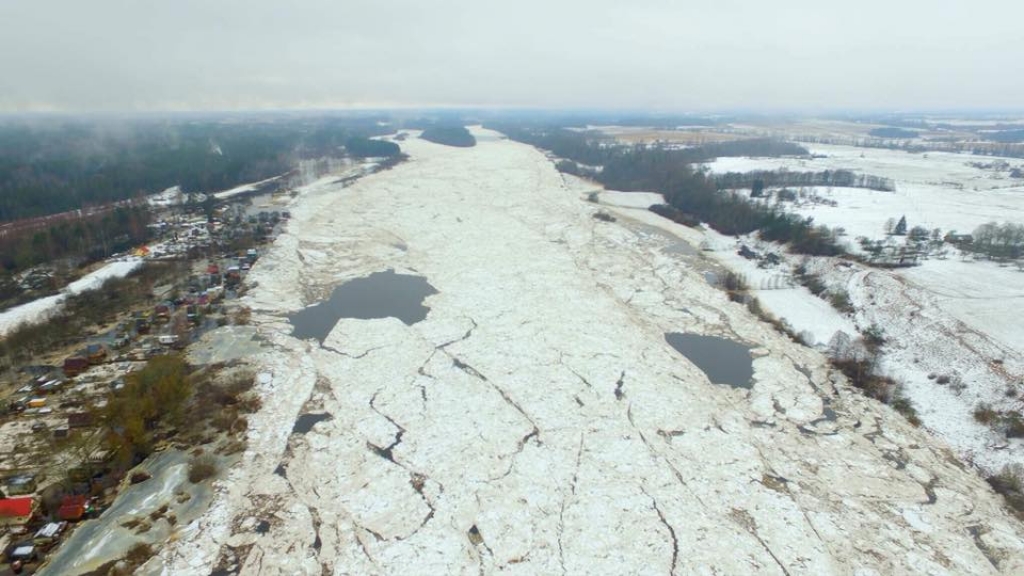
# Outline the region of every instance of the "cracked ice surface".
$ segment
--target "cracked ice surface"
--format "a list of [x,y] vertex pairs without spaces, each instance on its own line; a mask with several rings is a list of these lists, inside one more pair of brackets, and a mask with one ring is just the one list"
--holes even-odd
[[[183,529],[159,556],[165,574],[206,573],[213,567],[236,567],[244,574],[688,574],[692,573],[861,574],[914,573],[955,574],[1020,573],[1024,568],[1023,531],[981,479],[950,456],[950,451],[885,407],[864,398],[833,376],[818,353],[787,341],[707,285],[696,272],[623,224],[600,222],[539,151],[478,130],[479,145],[461,150],[412,139],[402,143],[412,160],[346,187],[325,180],[302,191],[285,233],[252,271],[254,322],[271,345],[255,358],[264,408],[250,420],[249,450],[220,485],[218,499],[204,518]],[[440,292],[427,298],[427,319],[409,326],[394,318],[341,320],[322,343],[292,339],[285,318],[348,280],[388,269],[423,276]],[[672,331],[727,336],[753,346],[754,384],[750,391],[715,385],[663,340]],[[330,413],[304,434],[291,434],[293,422],[302,413]],[[266,534],[252,528],[267,521]]]

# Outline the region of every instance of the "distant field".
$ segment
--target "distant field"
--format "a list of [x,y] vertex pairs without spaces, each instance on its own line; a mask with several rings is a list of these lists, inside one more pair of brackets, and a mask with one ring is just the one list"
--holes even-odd
[[738,140],[752,137],[756,134],[738,133],[728,133],[716,131],[709,129],[687,129],[683,130],[661,129],[642,127],[598,126],[594,129],[619,141],[627,143],[639,143],[662,142],[686,145],[697,145]]

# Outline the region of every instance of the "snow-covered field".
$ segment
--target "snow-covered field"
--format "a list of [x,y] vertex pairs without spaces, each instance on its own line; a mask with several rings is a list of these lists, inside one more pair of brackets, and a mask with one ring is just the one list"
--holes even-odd
[[811,153],[822,158],[720,158],[706,165],[712,173],[743,172],[758,170],[822,171],[843,169],[893,179],[896,185],[895,193],[852,188],[807,187],[808,191],[835,202],[837,206],[806,203],[796,206],[794,210],[831,227],[844,226],[850,238],[865,236],[876,239],[884,236],[886,219],[906,216],[909,227],[922,226],[929,230],[939,228],[944,232],[969,233],[982,224],[993,221],[1024,222],[1024,180],[1009,177],[1008,172],[977,168],[970,163],[988,164],[1002,159],[1012,166],[1024,167],[1024,160],[937,152],[915,154],[894,150],[825,145],[806,145]]
[[[1018,440],[1008,443],[988,426],[974,422],[973,410],[982,401],[1001,409],[1020,409],[1020,401],[1007,395],[1007,390],[1018,390],[1024,379],[1024,274],[1014,266],[1001,266],[990,261],[964,259],[951,249],[948,259],[925,259],[920,266],[890,271],[865,269],[818,261],[817,268],[828,285],[847,289],[859,310],[856,321],[863,328],[875,323],[884,329],[888,340],[882,368],[906,384],[906,391],[917,407],[925,426],[956,447],[957,451],[991,472],[1005,464],[1024,460],[1024,448]],[[791,170],[845,169],[895,179],[896,192],[816,187],[807,190],[837,203],[837,207],[803,202],[792,209],[830,227],[845,227],[852,248],[856,237],[883,238],[885,220],[906,215],[908,225],[967,233],[986,221],[1024,223],[1024,180],[1009,178],[1006,173],[969,165],[993,163],[999,158],[945,153],[911,154],[899,151],[839,146],[809,146],[811,153],[828,157],[808,160],[789,158],[722,158],[708,165],[713,172],[785,168]],[[777,316],[801,317],[801,304],[768,305]],[[958,376],[966,386],[961,390],[936,384],[928,375]],[[1024,159],[1004,159],[1011,166],[1024,166]]]
[[796,171],[816,171],[844,169],[897,180],[897,188],[905,184],[927,184],[959,188],[970,191],[1024,186],[1024,180],[1011,178],[1005,173],[971,166],[970,162],[986,164],[1002,160],[1011,166],[1024,167],[1024,159],[991,157],[941,152],[912,153],[896,150],[836,145],[803,144],[815,158],[768,158],[724,157],[705,164],[714,173],[785,169]]
[[125,276],[142,264],[142,258],[126,257],[111,262],[71,283],[59,294],[39,299],[11,308],[0,313],[0,337],[22,324],[29,324],[41,322],[60,309],[67,296],[98,288],[107,280]]
[[240,194],[254,191],[267,184],[282,178],[285,175],[279,175],[261,181],[239,185],[233,188],[213,193],[213,196],[219,200],[224,200]]
[[644,192],[624,192],[604,190],[605,191],[598,192],[596,198],[599,203],[607,205],[630,208],[640,208],[645,209],[656,204],[664,204],[665,200],[661,194]]
[[[591,217],[598,208],[569,188],[540,151],[490,135],[471,149],[450,148],[414,139],[401,143],[411,160],[345,187],[328,179],[301,189],[287,230],[250,273],[253,322],[273,346],[255,357],[264,407],[250,419],[248,451],[217,485],[218,497],[205,517],[180,529],[147,568],[166,574],[207,574],[217,567],[253,574],[891,574],[1006,574],[1024,572],[1024,532],[980,477],[959,465],[944,446],[887,408],[834,381],[821,354],[786,340],[706,283],[684,256],[665,252],[665,239]],[[426,298],[427,319],[410,326],[392,318],[339,321],[323,344],[291,338],[284,316],[322,298],[343,281],[389,269],[424,276],[439,293]],[[714,384],[663,340],[670,330],[729,336],[753,346],[754,384],[749,390]],[[303,413],[330,414],[305,433],[292,433],[293,422]]]

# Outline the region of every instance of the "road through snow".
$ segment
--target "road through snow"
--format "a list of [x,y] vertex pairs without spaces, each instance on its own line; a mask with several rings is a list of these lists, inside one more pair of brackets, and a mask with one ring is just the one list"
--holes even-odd
[[[287,230],[250,273],[253,322],[272,345],[253,360],[259,370],[263,408],[250,419],[249,447],[242,461],[218,482],[216,502],[202,519],[183,528],[147,567],[166,574],[209,574],[214,567],[244,574],[885,574],[898,573],[979,574],[1024,572],[1023,531],[980,477],[959,465],[947,449],[887,408],[863,397],[831,374],[819,353],[789,342],[707,284],[685,259],[621,224],[592,218],[597,208],[569,188],[541,152],[477,129],[478,146],[459,150],[409,138],[401,144],[411,160],[348,186],[327,179],[302,189]],[[322,344],[291,338],[286,315],[320,300],[346,280],[389,269],[422,276],[439,292],[426,298],[427,319],[409,326],[396,319],[342,319]],[[754,386],[748,390],[715,385],[664,341],[666,331],[728,336],[754,346]],[[295,419],[305,413],[325,414],[305,433],[292,433]]]

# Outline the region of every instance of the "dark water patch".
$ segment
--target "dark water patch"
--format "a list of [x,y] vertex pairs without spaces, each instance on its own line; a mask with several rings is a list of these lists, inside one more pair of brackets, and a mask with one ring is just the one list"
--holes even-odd
[[274,474],[275,474],[283,478],[287,479],[287,474],[286,469],[283,463],[275,467]]
[[713,272],[708,271],[703,273],[703,277],[708,284],[715,287],[719,286],[719,282],[718,275]]
[[270,526],[269,521],[263,520],[262,522],[261,520],[255,529],[256,534],[265,534],[269,532]]
[[293,426],[292,434],[307,434],[317,423],[332,419],[332,415],[328,413],[306,413],[299,416],[296,420]]
[[677,333],[666,333],[665,338],[669,345],[686,357],[705,373],[712,383],[721,384],[742,388],[751,388],[753,372],[752,360],[749,347],[734,341],[719,337]]
[[315,338],[322,343],[327,336],[341,318],[372,319],[393,317],[411,325],[424,319],[430,309],[422,304],[425,297],[439,293],[421,276],[398,274],[393,270],[371,273],[368,277],[354,279],[337,287],[328,299],[290,315],[289,320],[293,327],[292,335],[300,339]]

